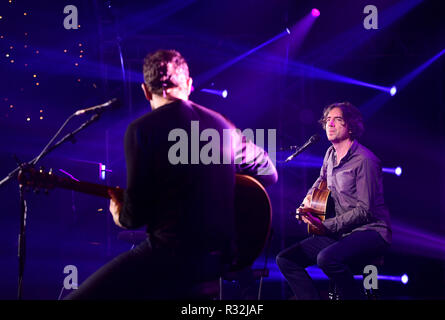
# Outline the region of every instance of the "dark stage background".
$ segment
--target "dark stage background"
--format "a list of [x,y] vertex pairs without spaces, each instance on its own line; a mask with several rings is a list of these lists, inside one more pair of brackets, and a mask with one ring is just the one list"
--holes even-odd
[[[445,299],[445,135],[444,68],[445,26],[442,1],[381,0],[295,1],[286,0],[104,1],[2,1],[0,9],[0,81],[1,179],[17,166],[17,161],[28,161],[38,154],[62,124],[74,111],[120,97],[124,107],[103,114],[100,120],[81,132],[74,143],[66,143],[39,163],[64,177],[68,173],[79,180],[125,186],[125,163],[123,153],[123,135],[129,122],[150,109],[140,89],[142,61],[147,53],[160,48],[178,49],[188,61],[195,82],[191,100],[227,115],[240,128],[277,129],[277,165],[280,182],[268,189],[273,205],[273,236],[269,251],[258,258],[255,266],[263,266],[265,259],[271,272],[263,286],[263,299],[289,299],[290,291],[275,265],[274,257],[283,248],[306,236],[305,226],[297,223],[292,214],[318,175],[324,153],[329,144],[317,122],[326,104],[347,100],[360,107],[364,114],[366,131],[361,141],[381,159],[384,168],[402,167],[402,176],[384,173],[385,198],[392,216],[394,242],[379,274],[397,277],[396,281],[380,280],[382,299]],[[28,193],[26,265],[23,292],[24,299],[55,299],[66,294],[62,291],[65,265],[76,265],[80,282],[111,258],[130,248],[130,244],[116,239],[120,230],[111,222],[107,200],[56,188],[47,195]],[[0,299],[15,299],[17,288],[17,240],[20,213],[18,185],[15,180],[0,187]],[[280,149],[294,145],[302,145],[313,133],[321,133],[322,141],[286,165],[281,162],[291,153]],[[365,30],[363,9],[370,3],[378,8],[378,29]],[[65,5],[75,5],[78,10],[78,29],[66,30],[63,26]],[[85,115],[71,120],[63,134],[67,133],[89,118]],[[228,90],[227,99],[201,89]],[[105,180],[100,179],[100,164],[106,164]],[[402,284],[398,279],[404,274],[409,276],[408,284]],[[319,8],[319,18],[310,16],[312,8]],[[398,92],[392,97],[388,91],[394,84]],[[320,276],[320,287],[327,282]]]

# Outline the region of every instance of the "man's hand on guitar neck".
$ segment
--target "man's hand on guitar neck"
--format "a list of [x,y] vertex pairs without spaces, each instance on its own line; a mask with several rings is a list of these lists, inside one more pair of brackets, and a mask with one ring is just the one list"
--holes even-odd
[[109,189],[108,191],[108,195],[109,193],[111,199],[110,202],[109,209],[112,215],[114,223],[118,226],[122,228],[124,228],[121,224],[119,220],[120,213],[123,205],[123,201],[122,197],[123,193],[123,190],[118,187],[115,189]]

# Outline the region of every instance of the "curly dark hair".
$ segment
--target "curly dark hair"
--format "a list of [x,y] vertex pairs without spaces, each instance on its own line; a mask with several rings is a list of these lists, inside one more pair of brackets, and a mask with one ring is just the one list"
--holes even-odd
[[364,127],[363,118],[361,113],[358,108],[353,105],[349,102],[345,101],[346,102],[340,102],[331,104],[324,108],[322,117],[319,121],[323,128],[323,130],[326,130],[326,118],[330,111],[335,108],[340,108],[342,112],[344,120],[350,132],[351,139],[359,139],[362,135],[364,131]]
[[148,54],[144,59],[143,70],[144,81],[152,93],[162,95],[165,89],[181,86],[182,80],[187,80],[189,77],[189,69],[186,61],[182,55],[176,50],[165,50],[161,49],[153,53]]

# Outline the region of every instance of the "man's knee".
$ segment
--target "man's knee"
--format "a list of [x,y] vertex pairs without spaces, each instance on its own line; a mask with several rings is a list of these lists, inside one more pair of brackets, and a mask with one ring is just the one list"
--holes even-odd
[[328,250],[322,250],[317,256],[317,266],[323,270],[330,267],[331,266],[337,264],[338,262],[335,256],[336,255],[331,254]]
[[285,272],[287,270],[293,269],[298,266],[298,263],[294,261],[294,257],[293,257],[290,259],[285,251],[281,251],[276,257],[276,263],[279,268],[282,272]]
[[280,270],[287,265],[288,261],[285,257],[284,259],[282,252],[280,252],[276,257],[276,263]]

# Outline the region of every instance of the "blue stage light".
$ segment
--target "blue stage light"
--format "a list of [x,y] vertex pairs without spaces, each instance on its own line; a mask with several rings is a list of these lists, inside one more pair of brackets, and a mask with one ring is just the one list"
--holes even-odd
[[404,274],[403,276],[402,274],[401,281],[403,284],[407,284],[409,279],[408,276],[409,275]]
[[391,87],[390,91],[390,95],[393,96],[397,93],[397,89],[396,86],[392,86],[394,87]]
[[203,88],[199,91],[204,92],[212,94],[221,96],[223,98],[227,98],[228,94],[228,90],[219,90]]
[[383,172],[387,173],[396,174],[394,175],[400,176],[402,173],[402,168],[399,166],[395,168],[389,168],[383,167],[382,170]]
[[105,180],[106,178],[106,166],[105,164],[101,164],[99,165],[100,173],[100,178],[101,180]]

